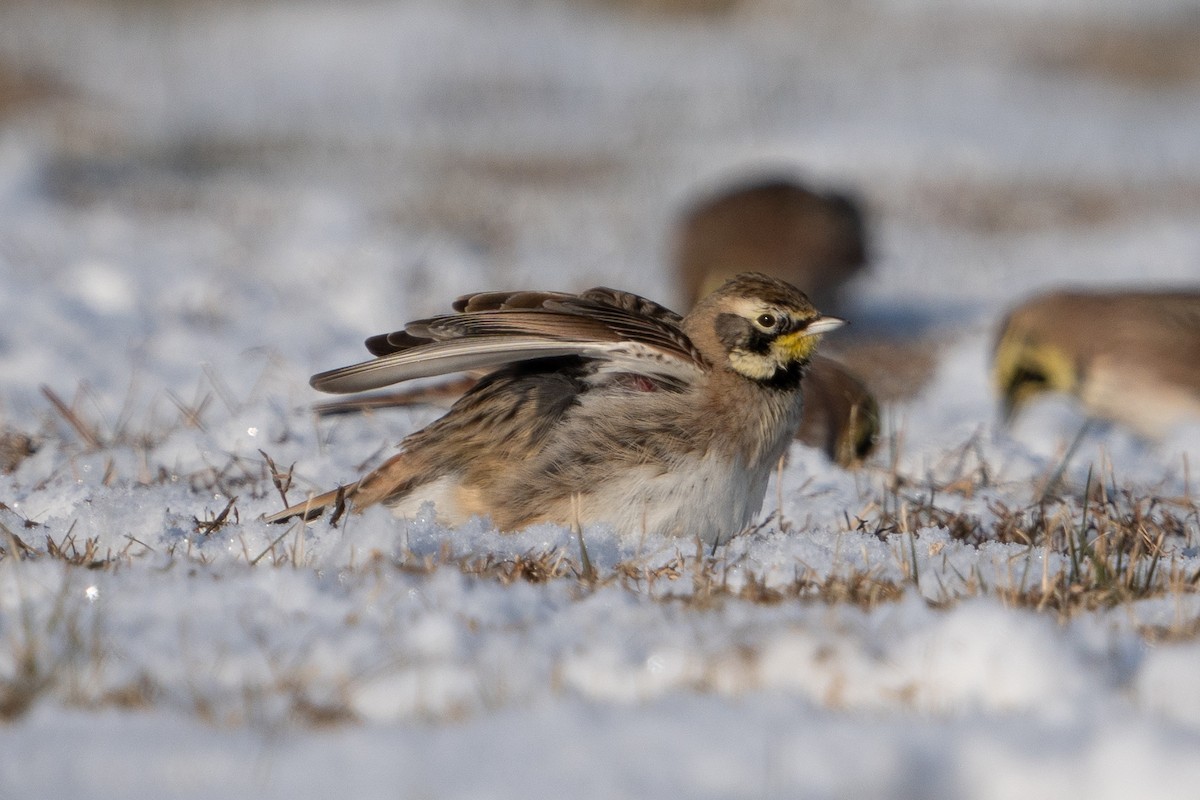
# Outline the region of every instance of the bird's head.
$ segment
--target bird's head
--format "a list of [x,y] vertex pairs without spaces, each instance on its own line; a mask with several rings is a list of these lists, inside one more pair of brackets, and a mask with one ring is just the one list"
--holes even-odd
[[748,379],[765,384],[788,385],[797,384],[822,335],[844,324],[844,320],[822,315],[801,291],[782,281],[759,273],[743,273],[731,279],[701,301],[684,322],[686,332],[717,366],[724,366]]
[[1035,398],[1045,393],[1078,394],[1080,372],[1077,362],[1063,348],[1036,335],[1010,320],[1005,325],[993,353],[993,382],[1001,398],[1003,419],[1005,423],[1011,422],[1019,411]]

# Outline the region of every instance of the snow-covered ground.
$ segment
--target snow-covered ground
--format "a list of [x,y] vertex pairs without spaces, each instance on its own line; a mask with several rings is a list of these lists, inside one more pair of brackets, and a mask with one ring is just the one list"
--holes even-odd
[[[992,333],[1005,307],[1038,288],[1061,284],[1196,284],[1200,267],[1200,5],[1191,0],[784,2],[524,1],[14,0],[0,5],[0,425],[33,435],[40,449],[0,482],[0,797],[1129,797],[1193,797],[1200,778],[1199,598],[1183,583],[1158,596],[1070,614],[1022,606],[1009,595],[1069,567],[1069,552],[1005,541],[961,541],[939,526],[874,532],[896,474],[913,486],[987,474],[986,487],[941,498],[988,524],[1031,502],[1083,420],[1068,402],[1042,402],[1011,431],[997,430],[985,363]],[[281,507],[259,452],[295,469],[297,492],[344,483],[437,411],[418,409],[315,421],[307,375],[361,358],[361,341],[478,288],[618,286],[677,303],[668,267],[670,223],[689,197],[738,171],[769,166],[860,194],[869,206],[874,259],[844,314],[892,337],[922,334],[941,348],[935,377],[916,397],[885,409],[889,441],[866,468],[848,473],[798,446],[765,500],[769,522],[710,556],[686,541],[624,540],[601,528],[584,532],[597,580],[577,580],[579,540],[553,525],[502,536],[480,520],[455,531],[372,511],[340,527],[280,528],[256,519]],[[1090,433],[1066,470],[1067,494],[1079,494],[1088,476],[1185,511],[1161,569],[1200,572],[1190,490],[1200,427],[1153,446],[1117,429]],[[842,579],[860,590],[840,602],[831,588]]]

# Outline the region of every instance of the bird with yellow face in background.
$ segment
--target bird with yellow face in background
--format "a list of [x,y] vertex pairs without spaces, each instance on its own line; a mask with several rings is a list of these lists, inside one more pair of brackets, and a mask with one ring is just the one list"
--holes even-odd
[[338,393],[366,391],[414,378],[479,369],[493,370],[468,389],[443,417],[403,440],[400,453],[356,482],[292,506],[267,519],[310,518],[326,507],[348,502],[356,512],[381,502],[403,516],[417,515],[425,502],[433,502],[441,521],[454,525],[476,515],[489,517],[503,531],[542,522],[574,524],[609,523],[622,532],[697,537],[710,544],[722,543],[749,524],[760,508],[770,474],[795,435],[803,410],[802,382],[820,337],[843,322],[819,313],[800,290],[766,275],[747,273],[732,278],[682,316],[634,294],[599,287],[577,294],[550,292],[486,292],[459,298],[452,314],[409,323],[403,330],[366,340],[375,359],[313,376],[313,388]]
[[1092,291],[1066,290],[1037,295],[1014,308],[1002,323],[993,355],[993,378],[1003,406],[1004,419],[1010,420],[1036,398],[1053,392],[1072,396],[1088,416],[1121,423],[1148,437],[1159,438],[1181,422],[1200,420],[1200,291]]
[[738,272],[755,271],[774,276],[804,290],[818,307],[834,309],[843,286],[867,265],[866,225],[860,205],[847,193],[811,189],[785,174],[736,179],[691,203],[681,214],[674,230],[674,271],[686,302],[693,303]]

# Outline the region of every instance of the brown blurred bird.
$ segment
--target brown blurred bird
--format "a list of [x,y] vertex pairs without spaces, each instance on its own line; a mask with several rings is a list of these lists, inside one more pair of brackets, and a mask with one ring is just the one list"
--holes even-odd
[[789,178],[773,177],[732,185],[695,203],[683,213],[677,226],[675,245],[675,270],[686,301],[692,303],[738,272],[748,270],[766,273],[801,288],[821,308],[835,308],[838,289],[866,265],[867,249],[863,216],[856,202],[844,194],[815,192]]
[[440,517],[451,524],[484,514],[505,531],[544,521],[565,524],[607,522],[623,532],[694,536],[715,545],[743,529],[760,509],[769,475],[799,426],[803,400],[801,382],[821,334],[842,325],[842,320],[821,315],[798,289],[766,275],[746,273],[732,279],[702,300],[685,318],[634,294],[599,287],[576,295],[550,292],[492,292],[463,296],[453,306],[458,313],[409,323],[404,330],[367,339],[373,360],[313,376],[314,388],[339,393],[376,389],[399,381],[487,367],[494,370],[468,390],[442,418],[403,440],[402,452],[357,482],[290,507],[268,518],[274,522],[298,515],[310,518],[326,507],[348,501],[356,511],[381,502],[403,515],[415,515],[424,502],[433,501]]
[[805,401],[804,411],[796,438],[806,445],[820,449],[833,461],[843,467],[852,467],[863,461],[874,449],[880,428],[880,415],[878,403],[864,382],[838,361],[816,354],[811,362],[803,383]]
[[1003,404],[1004,420],[1010,420],[1029,402],[1043,393],[1056,392],[1072,395],[1090,416],[1124,423],[1146,436],[1158,439],[1173,426],[1188,419],[1200,419],[1200,291],[1059,291],[1033,297],[1012,310],[1003,322],[993,354],[993,378]]

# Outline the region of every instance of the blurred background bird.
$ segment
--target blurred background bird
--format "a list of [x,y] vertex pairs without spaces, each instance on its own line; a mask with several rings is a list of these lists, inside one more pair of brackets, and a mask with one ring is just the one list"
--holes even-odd
[[846,193],[815,191],[786,176],[773,175],[756,178],[740,178],[692,203],[681,215],[676,229],[674,265],[677,280],[686,302],[690,305],[740,271],[763,272],[802,288],[819,308],[838,308],[839,294],[847,282],[865,268],[868,255],[864,219],[859,203]]
[[1004,419],[1008,422],[1037,398],[1053,392],[1072,396],[1089,416],[1121,423],[1150,438],[1160,438],[1174,426],[1191,419],[1200,419],[1200,291],[1100,291],[1064,290],[1034,296],[1014,308],[1002,323],[993,355],[993,380],[1001,401]]
[[796,438],[806,445],[820,449],[833,461],[843,467],[851,467],[859,464],[873,452],[880,431],[880,414],[878,402],[863,380],[834,359],[818,355],[814,357],[804,378],[805,396],[804,412]]

